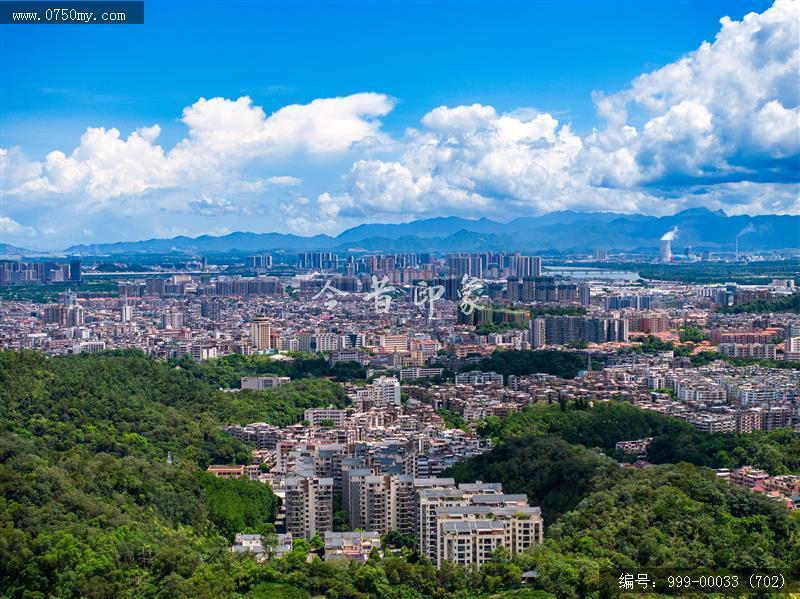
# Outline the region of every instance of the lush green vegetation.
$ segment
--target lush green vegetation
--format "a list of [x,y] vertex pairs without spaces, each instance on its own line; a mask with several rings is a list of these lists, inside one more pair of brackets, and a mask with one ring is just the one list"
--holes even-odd
[[44,285],[10,286],[0,287],[0,300],[15,301],[24,301],[36,303],[50,303],[58,301],[60,294],[67,291],[101,293],[116,296],[117,288],[117,283],[113,281],[93,281],[81,284],[69,283],[56,283]]
[[[477,366],[478,369],[487,372],[493,371],[505,375],[524,375],[538,373],[552,374],[564,378],[574,378],[582,370],[586,369],[587,363],[587,355],[582,353],[547,350],[526,351],[496,351],[491,356],[480,361]],[[466,367],[467,371],[474,368]]]
[[[48,357],[32,352],[0,352],[0,595],[12,597],[247,597],[415,598],[519,598],[616,596],[616,568],[653,567],[689,569],[697,567],[781,569],[786,575],[800,576],[800,518],[762,496],[723,483],[709,471],[684,463],[628,472],[593,447],[610,453],[615,441],[653,435],[652,461],[686,460],[702,465],[753,463],[775,472],[800,470],[800,441],[789,431],[743,435],[703,435],[685,423],[624,404],[534,405],[504,421],[489,419],[480,430],[501,442],[493,451],[458,465],[452,472],[460,480],[501,481],[507,492],[524,492],[543,509],[548,527],[546,544],[514,559],[501,550],[480,571],[448,565],[438,569],[416,555],[404,535],[386,535],[387,557],[372,556],[365,564],[323,561],[316,554],[320,540],[299,540],[287,557],[262,564],[228,549],[236,531],[270,533],[278,502],[269,487],[243,480],[220,480],[203,472],[208,463],[247,462],[249,449],[218,430],[222,423],[238,421],[297,422],[305,405],[342,405],[343,398],[335,382],[305,377],[273,392],[219,392],[220,368],[154,362],[138,352],[116,351],[93,355]],[[534,569],[540,574],[533,584],[522,586],[521,572]],[[337,512],[337,528],[347,528],[346,516]]]
[[[499,444],[490,452],[458,464],[448,472],[459,481],[484,480],[502,481],[505,492],[526,493],[532,504],[541,506],[548,526],[545,545],[516,560],[523,570],[535,569],[539,574],[535,586],[559,597],[617,596],[615,573],[625,569],[658,568],[665,570],[778,568],[796,580],[800,577],[800,514],[792,514],[769,499],[719,480],[713,472],[682,461],[701,465],[733,467],[747,463],[768,469],[771,473],[800,472],[800,439],[790,430],[744,435],[706,435],[685,422],[620,403],[605,403],[592,408],[537,404],[503,421],[490,419],[482,428],[483,434],[492,434]],[[612,453],[615,441],[654,436],[648,459],[666,464],[638,470],[625,470],[600,452]]]
[[575,508],[580,501],[590,493],[598,489],[600,481],[620,479],[622,472],[616,462],[584,447],[571,444],[555,436],[547,435],[534,435],[515,438],[499,445],[490,452],[460,463],[447,472],[461,483],[477,480],[502,482],[505,492],[526,493],[532,505],[541,506],[546,523],[550,523],[567,511]]
[[693,348],[693,345],[677,345],[671,341],[665,341],[653,335],[648,335],[641,339],[641,344],[622,348],[619,351],[619,353],[657,353],[667,351],[673,351],[675,356],[686,356],[690,355]]
[[616,577],[620,571],[639,568],[658,569],[662,572],[689,571],[705,568],[718,572],[723,569],[737,570],[780,569],[796,586],[800,573],[800,518],[763,496],[718,480],[714,473],[688,464],[678,464],[625,472],[621,479],[586,497],[575,510],[568,512],[550,527],[544,547],[527,556],[526,567],[535,566],[540,574],[536,584],[560,597],[615,596],[619,592]]
[[330,377],[341,381],[345,380],[364,379],[366,375],[366,368],[355,362],[339,362],[332,368],[324,358],[316,354],[291,354],[288,359],[276,360],[267,355],[253,355],[247,356],[232,354],[198,363],[185,356],[179,360],[173,360],[171,363],[191,372],[194,376],[218,388],[239,388],[241,377],[264,375],[289,376],[292,380],[313,377]]
[[132,352],[113,352],[98,355],[49,358],[34,352],[1,352],[0,359],[0,587],[6,596],[112,597],[189,596],[189,589],[202,589],[196,596],[207,594],[208,582],[235,531],[257,527],[274,518],[278,500],[268,487],[247,481],[213,479],[202,470],[211,462],[245,462],[249,456],[247,448],[219,431],[221,413],[236,413],[237,408],[226,404],[226,396],[184,372]]
[[442,417],[447,427],[451,429],[460,429],[465,431],[469,431],[469,426],[466,420],[464,420],[459,414],[447,409],[443,408],[437,411],[437,414]]
[[340,408],[345,406],[345,396],[341,387],[330,381],[323,379],[302,379],[285,384],[278,389],[261,391],[243,390],[231,393],[224,393],[227,397],[218,405],[217,412],[224,422],[244,424],[252,422],[266,422],[279,426],[287,426],[302,421],[305,409],[331,406]]
[[764,469],[773,474],[800,473],[800,437],[788,429],[766,432],[762,431],[746,434],[706,434],[685,421],[651,411],[643,410],[624,402],[605,402],[590,408],[555,404],[535,404],[503,420],[491,417],[478,427],[478,433],[492,438],[499,443],[528,435],[553,436],[571,443],[599,449],[611,455],[618,441],[652,437],[653,441],[648,452],[648,461],[661,464],[687,462],[697,465],[718,468],[751,465]]
[[682,343],[691,342],[697,343],[708,340],[708,335],[698,328],[691,326],[686,326],[681,328],[680,333],[680,340]]
[[735,366],[742,366],[755,365],[772,368],[791,369],[800,369],[800,361],[775,360],[766,358],[740,358],[729,356],[724,356],[714,351],[704,351],[691,356],[691,363],[695,366],[702,366],[718,360],[723,360]]
[[494,333],[504,333],[513,330],[523,330],[528,329],[526,325],[521,323],[507,322],[501,323],[481,323],[475,327],[475,334],[480,335],[488,335]]
[[586,309],[582,307],[570,306],[537,306],[529,309],[531,319],[541,316],[545,316],[549,315],[554,316],[566,316],[586,314]]
[[719,309],[720,312],[737,314],[742,313],[771,313],[800,312],[800,294],[796,293],[789,296],[772,299],[760,299],[732,306],[724,306]]

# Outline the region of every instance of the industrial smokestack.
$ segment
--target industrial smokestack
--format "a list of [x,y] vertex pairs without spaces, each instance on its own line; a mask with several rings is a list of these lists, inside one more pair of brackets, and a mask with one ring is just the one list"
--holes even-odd
[[660,238],[659,247],[659,261],[668,263],[672,261],[671,242],[677,235],[678,231],[678,227],[675,227],[667,232]]
[[735,239],[735,259],[738,263],[739,259],[739,239],[740,237],[749,233],[755,232],[755,228],[752,223],[750,223],[738,233]]
[[671,262],[672,258],[671,249],[671,240],[662,238],[660,241],[659,254],[659,260],[662,262]]

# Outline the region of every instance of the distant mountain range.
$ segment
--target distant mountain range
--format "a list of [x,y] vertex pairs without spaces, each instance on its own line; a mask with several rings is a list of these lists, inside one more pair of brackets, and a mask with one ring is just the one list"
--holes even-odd
[[25,254],[30,254],[31,250],[26,249],[6,243],[0,243],[0,254],[8,254],[12,255]]
[[368,251],[372,252],[423,251],[437,252],[518,250],[545,253],[567,253],[600,248],[612,251],[656,251],[661,236],[676,227],[678,231],[673,242],[674,252],[688,245],[698,250],[732,250],[738,235],[741,250],[768,250],[800,247],[800,216],[775,215],[753,216],[729,216],[722,211],[694,208],[670,216],[658,217],[600,212],[556,212],[534,217],[526,217],[503,223],[484,218],[477,220],[449,217],[420,220],[402,224],[364,224],[347,230],[335,237],[320,235],[307,237],[290,234],[237,232],[218,237],[206,235],[194,238],[183,236],[165,239],[71,246],[64,253],[89,255],[136,254],[193,254],[250,253],[279,250],[291,252],[320,250],[346,252]]

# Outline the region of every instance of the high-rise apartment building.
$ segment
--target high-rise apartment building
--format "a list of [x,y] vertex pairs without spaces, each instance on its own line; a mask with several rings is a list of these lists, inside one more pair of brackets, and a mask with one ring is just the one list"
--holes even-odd
[[353,399],[359,409],[366,409],[370,407],[381,407],[397,405],[401,405],[401,388],[399,380],[394,377],[388,377],[382,376],[377,378],[370,384],[363,388],[357,390]]
[[541,258],[537,256],[529,256],[514,254],[509,257],[509,270],[511,275],[522,278],[527,277],[540,277],[542,272],[541,267]]
[[535,300],[535,277],[531,276],[524,276],[522,279],[521,291],[521,295],[520,299],[526,302],[530,302]]
[[[563,345],[577,341],[585,341],[591,343],[622,342],[628,342],[629,322],[624,319],[591,317],[587,316],[545,316],[534,319],[531,324],[531,344],[535,347],[541,347],[545,345]],[[542,330],[544,330],[544,336],[542,339]]]
[[179,329],[183,327],[184,323],[184,316],[182,312],[168,311],[162,314],[161,321],[162,328],[167,329]]
[[265,317],[256,317],[251,322],[251,340],[252,346],[259,350],[269,350],[271,347],[271,343],[270,339],[271,335],[271,328],[269,319]]
[[286,498],[286,530],[296,538],[303,537],[310,539],[317,534],[322,535],[327,531],[332,531],[333,495],[334,479],[317,477],[292,477],[285,480]]
[[581,306],[586,307],[591,306],[591,289],[588,283],[583,283],[578,286],[578,300]]
[[531,347],[535,349],[544,347],[546,344],[546,335],[545,318],[533,318],[530,323],[530,341]]
[[71,260],[69,264],[69,278],[70,282],[75,283],[81,283],[82,277],[81,260]]
[[520,301],[521,297],[521,289],[520,285],[519,278],[515,276],[510,276],[507,278],[506,297],[510,302],[515,302]]
[[144,292],[146,296],[153,297],[163,297],[165,294],[166,280],[162,278],[149,278],[145,280],[145,288]]
[[437,541],[436,564],[440,567],[445,561],[465,566],[473,566],[480,567],[492,557],[492,553],[499,547],[504,547],[513,555],[521,553],[534,546],[543,543],[543,521],[540,508],[528,506],[526,497],[523,504],[499,505],[473,505],[440,508],[436,510]]
[[788,337],[784,340],[784,355],[786,360],[796,360],[800,361],[800,336],[794,336]]
[[272,255],[255,255],[253,256],[248,256],[246,260],[246,267],[253,270],[260,269],[272,268]]
[[483,276],[482,262],[479,256],[469,255],[451,255],[447,257],[447,267],[451,275],[456,276],[459,280],[465,275],[467,275],[479,278]]
[[133,311],[134,309],[132,305],[124,304],[120,307],[121,322],[128,322],[132,320],[133,316]]
[[338,257],[335,253],[327,252],[300,252],[298,256],[297,264],[298,268],[309,269],[337,270],[339,265],[338,261]]
[[437,509],[447,507],[464,506],[468,504],[468,498],[464,491],[454,488],[444,488],[420,489],[417,496],[416,517],[416,538],[419,552],[433,560],[437,554],[437,526],[436,517]]

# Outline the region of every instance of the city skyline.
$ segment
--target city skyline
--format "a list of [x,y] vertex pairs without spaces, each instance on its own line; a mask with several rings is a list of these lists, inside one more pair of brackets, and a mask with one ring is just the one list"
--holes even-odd
[[[102,29],[78,39],[79,32],[4,28],[2,96],[2,242],[34,249],[57,249],[71,245],[246,231],[334,235],[361,223],[395,223],[439,216],[486,217],[499,221],[562,210],[603,211],[661,216],[699,205],[731,214],[798,214],[798,52],[798,2],[718,3],[688,7],[669,4],[655,9],[664,26],[648,32],[649,12],[606,2],[600,10],[581,3],[581,14],[546,3],[466,6],[456,16],[446,3],[425,5],[429,18],[416,24],[435,37],[401,54],[392,44],[402,42],[403,26],[421,15],[420,7],[404,11],[397,5],[339,4],[340,14],[315,6],[300,27],[298,9],[287,4],[233,5],[260,18],[274,34],[280,17],[292,27],[259,47],[243,42],[249,67],[257,57],[269,58],[264,74],[245,76],[243,64],[225,70],[241,34],[220,28],[220,55],[216,60],[183,30],[172,43],[185,43],[209,69],[172,57],[161,65],[132,25],[138,62],[130,77],[113,69],[128,65],[118,40],[129,33]],[[304,46],[300,38],[286,41],[291,32],[319,33],[328,17],[331,26],[342,25],[358,10],[364,40],[384,36],[374,56],[364,56],[357,44],[326,32]],[[41,68],[60,44],[67,60],[100,44],[110,55],[82,74]],[[151,3],[145,26],[160,40],[175,4]],[[488,41],[484,57],[467,42],[483,23]],[[539,35],[524,36],[526,25]],[[499,19],[506,31],[490,26]],[[591,42],[577,39],[591,31]],[[386,52],[393,58],[379,65]]]

